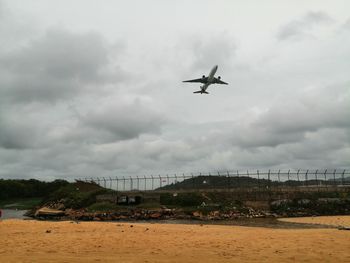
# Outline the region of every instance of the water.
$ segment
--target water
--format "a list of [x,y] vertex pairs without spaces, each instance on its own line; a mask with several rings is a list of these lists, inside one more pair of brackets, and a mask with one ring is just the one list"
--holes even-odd
[[27,212],[27,210],[23,210],[7,209],[6,209],[1,209],[2,211],[2,215],[0,219],[22,219],[29,218],[23,215]]

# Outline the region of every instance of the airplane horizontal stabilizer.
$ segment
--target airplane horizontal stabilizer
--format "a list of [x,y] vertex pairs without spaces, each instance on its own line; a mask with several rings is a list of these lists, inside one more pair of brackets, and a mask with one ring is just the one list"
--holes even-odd
[[200,90],[201,91],[196,91],[192,93],[197,93],[204,94],[202,93],[209,94],[208,92]]

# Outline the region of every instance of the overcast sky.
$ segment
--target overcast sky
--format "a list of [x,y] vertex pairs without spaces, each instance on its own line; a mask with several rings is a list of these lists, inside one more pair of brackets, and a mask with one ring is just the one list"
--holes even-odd
[[[330,169],[350,168],[350,1],[166,1],[162,0],[136,1],[94,1],[0,0],[0,178],[73,179],[77,177],[138,175],[264,169]],[[181,82],[207,74],[214,65],[219,65],[217,74],[230,85],[213,85],[208,88],[210,95],[193,94],[201,84]]]

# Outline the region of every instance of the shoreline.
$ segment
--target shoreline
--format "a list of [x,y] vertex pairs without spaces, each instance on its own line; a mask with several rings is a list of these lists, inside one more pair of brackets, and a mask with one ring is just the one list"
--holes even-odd
[[[272,229],[312,229],[331,228],[335,228],[340,225],[330,225],[322,223],[323,222],[318,223],[315,221],[302,222],[304,217],[300,217],[301,220],[295,217],[287,218],[242,218],[230,220],[210,220],[188,219],[163,219],[159,220],[155,219],[145,220],[134,220],[130,219],[118,220],[92,221],[64,219],[40,219],[29,217],[23,216],[19,218],[4,218],[1,220],[23,220],[27,221],[50,222],[76,222],[80,223],[84,222],[109,223],[132,224],[143,224],[186,225],[197,225],[220,226],[228,226],[251,227],[260,227]],[[317,217],[309,217],[312,218],[319,218]]]

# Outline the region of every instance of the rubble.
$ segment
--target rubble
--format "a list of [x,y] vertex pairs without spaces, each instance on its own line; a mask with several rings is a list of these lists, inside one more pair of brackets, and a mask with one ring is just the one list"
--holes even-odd
[[113,211],[103,212],[92,212],[85,209],[77,209],[65,208],[63,199],[46,205],[40,208],[35,211],[31,212],[31,216],[38,219],[55,219],[79,221],[116,221],[139,220],[201,220],[205,221],[214,220],[228,220],[260,218],[287,217],[295,217],[327,214],[348,214],[350,210],[348,209],[350,202],[349,198],[329,198],[307,199],[303,199],[283,199],[270,201],[270,207],[257,209],[249,206],[232,203],[220,207],[216,205],[208,204],[203,205],[203,203],[195,208],[191,211],[187,208],[177,208],[170,209],[165,206],[161,206],[157,209],[148,209],[131,206],[125,206]]
[[46,207],[42,207],[35,212],[34,216],[37,218],[42,218],[57,217],[61,217],[65,215],[65,211],[54,209]]

